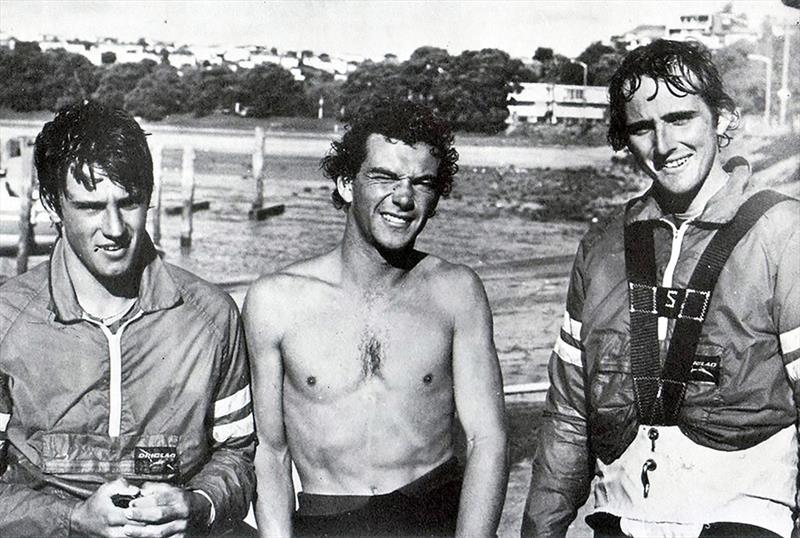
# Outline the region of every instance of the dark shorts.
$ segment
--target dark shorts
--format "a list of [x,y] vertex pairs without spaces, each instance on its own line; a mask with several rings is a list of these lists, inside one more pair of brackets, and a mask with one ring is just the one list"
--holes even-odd
[[299,507],[293,518],[294,534],[299,537],[360,536],[383,536],[428,537],[453,536],[455,532],[463,473],[456,459],[453,458],[414,481],[391,493],[373,496],[347,496],[298,493]]
[[[717,522],[706,524],[700,534],[698,538],[781,538],[776,534],[763,528],[741,523]],[[624,538],[627,536],[622,533],[620,526],[620,517],[601,512],[587,516],[586,521],[594,530],[594,538]]]

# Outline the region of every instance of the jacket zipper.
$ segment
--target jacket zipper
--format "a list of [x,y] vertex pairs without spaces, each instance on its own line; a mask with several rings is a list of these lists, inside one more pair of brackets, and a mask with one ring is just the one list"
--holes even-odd
[[124,330],[129,324],[143,315],[143,312],[140,310],[128,320],[121,324],[116,333],[112,333],[110,329],[105,325],[85,316],[84,319],[99,327],[107,339],[109,351],[109,411],[108,436],[114,438],[119,437],[121,428],[122,389],[121,384],[121,338]]
[[[685,220],[677,229],[671,221],[661,218],[660,221],[665,223],[672,229],[672,237],[670,257],[665,269],[662,281],[662,287],[672,288],[674,272],[677,265],[684,236],[692,219]],[[667,338],[668,318],[660,316],[658,319],[658,337],[661,342]]]

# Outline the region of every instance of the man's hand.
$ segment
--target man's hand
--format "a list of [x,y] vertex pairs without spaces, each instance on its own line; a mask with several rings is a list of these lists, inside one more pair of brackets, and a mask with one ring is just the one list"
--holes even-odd
[[211,504],[203,495],[164,483],[145,482],[141,488],[141,496],[131,501],[128,509],[124,510],[128,523],[124,528],[125,536],[145,538],[175,536],[187,536],[190,531],[205,529],[210,514]]
[[70,528],[71,534],[86,536],[92,536],[120,538],[125,536],[125,526],[130,521],[126,518],[125,510],[114,505],[111,497],[116,494],[129,495],[135,495],[139,493],[139,488],[129,484],[123,477],[111,482],[103,484],[89,497],[75,507],[70,518]]

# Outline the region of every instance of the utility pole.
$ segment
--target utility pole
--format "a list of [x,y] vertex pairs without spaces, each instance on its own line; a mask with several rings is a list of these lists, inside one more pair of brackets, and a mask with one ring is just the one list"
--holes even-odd
[[781,86],[778,94],[780,102],[779,117],[779,123],[782,127],[786,121],[787,105],[790,97],[790,93],[788,85],[788,74],[791,31],[790,26],[785,25],[783,30],[783,52],[782,63]]

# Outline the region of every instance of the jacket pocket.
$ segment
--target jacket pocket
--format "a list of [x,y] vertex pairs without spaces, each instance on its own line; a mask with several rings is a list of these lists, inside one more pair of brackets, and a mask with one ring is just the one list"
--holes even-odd
[[180,469],[179,446],[180,436],[155,434],[137,436],[125,435],[113,438],[100,434],[78,433],[45,433],[42,437],[42,472],[62,476],[80,477],[85,480],[105,480],[109,477],[121,476],[134,480],[173,481],[178,478]]
[[629,340],[626,334],[615,331],[598,331],[588,337],[585,346],[588,370],[588,386],[590,441],[593,452],[607,465],[618,458],[635,438],[638,425],[634,390],[629,357]]

